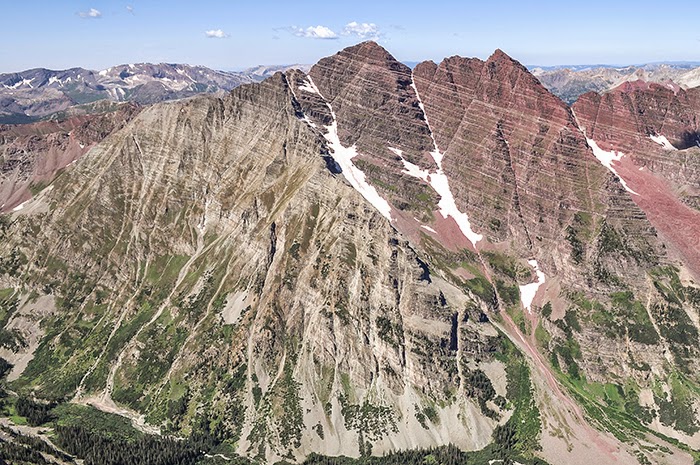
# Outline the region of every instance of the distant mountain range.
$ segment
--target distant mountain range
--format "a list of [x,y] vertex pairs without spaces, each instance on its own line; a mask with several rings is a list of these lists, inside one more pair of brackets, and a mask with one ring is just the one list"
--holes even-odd
[[260,66],[239,72],[216,71],[202,66],[193,66],[182,64],[157,64],[141,63],[121,65],[98,71],[79,68],[57,71],[40,68],[14,73],[0,74],[0,123],[23,123],[74,114],[91,113],[104,110],[104,102],[95,107],[95,102],[101,101],[123,102],[127,101],[142,104],[148,104],[187,97],[200,93],[224,93],[242,84],[261,81],[278,71],[285,71],[291,68],[309,69],[304,65]]
[[[41,68],[12,73],[0,74],[0,124],[26,123],[49,119],[58,119],[81,114],[101,113],[114,106],[112,102],[132,102],[143,105],[189,97],[200,93],[223,94],[242,84],[259,82],[271,76],[276,72],[297,69],[307,72],[311,66],[303,64],[283,65],[261,65],[240,71],[220,71],[201,66],[162,63],[158,64],[140,63],[119,65],[99,71],[77,68],[57,71]],[[530,70],[546,88],[570,105],[581,95],[589,91],[606,92],[625,82],[638,80],[661,83],[674,82],[684,89],[700,86],[700,62],[671,62],[624,66],[594,65],[531,66]],[[417,62],[405,62],[412,69]]]
[[545,87],[566,102],[570,104],[577,100],[579,96],[589,91],[604,92],[617,87],[625,82],[636,81],[640,80],[665,84],[672,82],[683,88],[692,88],[700,85],[700,63],[690,62],[678,62],[676,63],[659,63],[618,67],[607,65],[587,65],[540,67],[529,67],[532,74],[536,76]]

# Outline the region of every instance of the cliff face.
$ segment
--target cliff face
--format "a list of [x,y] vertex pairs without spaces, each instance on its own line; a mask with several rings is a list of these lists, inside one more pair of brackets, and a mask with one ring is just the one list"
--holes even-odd
[[685,90],[651,83],[638,82],[634,84],[629,83],[603,95],[592,93],[582,96],[573,107],[583,130],[604,151],[617,154],[614,165],[619,175],[635,194],[631,197],[644,210],[650,221],[663,236],[675,255],[681,257],[697,280],[700,276],[700,245],[696,227],[700,222],[700,147],[700,89]]
[[[35,387],[43,396],[74,396],[76,401],[111,407],[112,401],[144,413],[151,422],[174,431],[186,431],[195,420],[190,413],[169,416],[174,386],[188,386],[175,400],[200,407],[203,414],[224,419],[228,435],[238,441],[240,453],[270,458],[299,457],[311,451],[357,456],[361,451],[455,443],[469,450],[487,445],[496,420],[508,412],[493,404],[488,418],[475,401],[460,394],[467,380],[462,364],[469,360],[474,371],[482,365],[472,357],[482,352],[488,373],[504,373],[504,366],[488,355],[502,344],[493,326],[479,322],[480,305],[451,284],[432,275],[408,242],[339,176],[327,170],[322,137],[297,116],[297,103],[286,76],[279,74],[260,85],[242,87],[223,100],[205,98],[147,109],[122,131],[100,144],[55,182],[55,188],[37,201],[55,206],[41,217],[47,228],[18,247],[26,251],[52,245],[52,264],[28,256],[32,268],[60,288],[65,281],[78,287],[72,299],[59,302],[59,311],[72,315],[69,321],[56,323],[55,329],[87,337],[65,355],[52,352],[51,345],[61,343],[50,333],[18,383]],[[43,371],[46,360],[63,368]]]
[[563,229],[570,223],[576,210],[597,213],[603,210],[601,191],[607,175],[589,154],[585,140],[578,130],[566,105],[547,91],[524,67],[498,50],[486,61],[456,57],[446,59],[438,65],[428,62],[419,64],[415,69],[414,78],[438,146],[444,153],[444,169],[451,182],[458,206],[469,212],[477,229],[493,242],[513,241],[523,255],[535,252],[541,247],[559,247]]
[[[240,86],[224,98],[204,97],[150,107],[94,147],[23,208],[1,218],[0,286],[11,290],[2,305],[15,306],[5,328],[15,336],[1,354],[18,365],[11,374],[15,391],[91,404],[129,416],[180,437],[206,430],[249,458],[299,460],[311,452],[354,455],[452,443],[469,450],[491,447],[495,458],[567,460],[633,463],[635,455],[681,463],[689,457],[651,431],[697,445],[697,289],[683,275],[684,257],[669,254],[639,202],[595,156],[585,112],[572,112],[516,62],[499,50],[485,62],[457,57],[419,64],[413,73],[378,45],[368,41],[322,60],[308,72],[286,71],[257,84]],[[651,450],[635,439],[624,444],[616,438],[641,431],[665,448]]]

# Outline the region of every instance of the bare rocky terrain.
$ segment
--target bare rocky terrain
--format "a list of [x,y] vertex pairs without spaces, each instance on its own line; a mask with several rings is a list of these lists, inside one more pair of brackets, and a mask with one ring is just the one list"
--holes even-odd
[[[482,460],[514,460],[520,463],[694,463],[700,445],[699,288],[696,144],[700,108],[694,89],[639,83],[581,97],[572,109],[543,86],[525,67],[498,49],[488,60],[453,57],[408,68],[375,42],[364,42],[321,60],[307,72],[291,69],[220,95],[206,95],[139,108],[128,106],[103,116],[44,126],[7,126],[2,148],[30,147],[27,137],[41,130],[64,140],[65,161],[73,143],[86,146],[45,186],[39,186],[19,209],[11,202],[0,219],[0,308],[4,317],[2,343],[7,361],[29,360],[11,370],[9,387],[18,395],[71,406],[88,405],[131,418],[141,431],[182,438],[214,438],[208,455],[240,456],[264,462],[303,461],[313,454],[359,457],[452,444]],[[42,142],[31,161],[59,150]],[[104,127],[92,140],[79,131]],[[41,331],[26,326],[30,315]]]

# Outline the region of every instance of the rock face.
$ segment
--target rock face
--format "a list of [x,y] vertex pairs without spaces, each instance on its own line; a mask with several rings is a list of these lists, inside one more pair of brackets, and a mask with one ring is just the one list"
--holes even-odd
[[[16,332],[5,348],[33,359],[12,373],[14,390],[45,398],[69,400],[142,417],[156,429],[177,435],[206,434],[224,441],[242,455],[267,461],[300,460],[311,452],[354,456],[453,443],[466,450],[483,449],[487,460],[587,461],[633,463],[642,455],[651,462],[691,460],[664,437],[698,448],[698,290],[683,272],[688,257],[672,253],[635,196],[625,188],[615,162],[596,159],[611,147],[581,127],[592,128],[599,112],[572,111],[517,62],[499,50],[486,61],[456,57],[418,64],[413,73],[377,44],[368,41],[321,60],[307,74],[293,69],[219,97],[206,96],[148,107],[65,170],[42,195],[0,219],[0,275],[10,331],[28,314],[42,315],[41,332]],[[51,312],[36,308],[29,295],[56,303]],[[641,432],[660,449],[631,439]],[[615,125],[605,124],[595,131],[612,134]]]
[[563,256],[568,257],[568,251],[563,250],[562,234],[577,212],[599,213],[604,207],[604,185],[608,177],[593,157],[568,108],[547,90],[522,66],[499,50],[486,61],[456,57],[446,59],[438,65],[430,62],[419,63],[414,72],[414,78],[437,144],[444,154],[443,166],[450,180],[459,207],[470,214],[476,229],[494,243],[511,241],[523,256],[536,254],[539,249],[562,249]]
[[654,226],[663,234],[676,253],[680,254],[697,279],[700,275],[700,244],[697,231],[700,217],[700,89],[685,90],[651,83],[637,83],[633,85],[628,83],[604,95],[592,93],[583,95],[573,107],[585,133],[604,150],[623,153],[615,164],[621,178],[638,194],[631,197],[645,212]]
[[585,127],[588,136],[602,143],[602,148],[607,149],[612,147],[618,150],[643,149],[650,147],[659,148],[660,143],[651,138],[663,136],[670,142],[672,148],[682,150],[698,146],[700,139],[700,89],[692,89],[686,90],[671,86],[642,82],[624,84],[612,91],[601,95],[594,93],[585,94],[572,107]]
[[9,211],[30,198],[32,194],[40,191],[51,183],[60,171],[83,155],[112,132],[122,127],[138,113],[138,108],[130,104],[122,106],[115,111],[104,114],[77,116],[58,122],[50,121],[21,125],[0,125],[0,211]]

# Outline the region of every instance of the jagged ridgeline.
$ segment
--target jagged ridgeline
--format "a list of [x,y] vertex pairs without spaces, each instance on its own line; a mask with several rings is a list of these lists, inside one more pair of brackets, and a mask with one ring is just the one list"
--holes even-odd
[[[698,184],[696,147],[664,152],[660,145],[645,145],[639,156],[679,158],[651,176],[667,191],[631,192],[638,180],[596,159],[601,150],[620,150],[595,137],[626,132],[612,120],[597,120],[602,129],[591,132],[588,112],[571,109],[548,91],[522,66],[499,50],[486,61],[456,57],[407,68],[374,42],[365,42],[320,61],[307,73],[286,70],[262,82],[238,87],[224,97],[205,96],[152,106],[132,115],[49,183],[31,191],[33,197],[0,217],[0,315],[3,320],[1,356],[14,366],[5,369],[12,395],[4,403],[8,415],[53,427],[63,451],[101,464],[88,450],[155,450],[174,463],[225,462],[237,456],[265,462],[353,463],[358,456],[359,463],[487,463],[492,459],[526,463],[692,463],[700,444],[698,412],[698,268],[685,234],[666,234],[649,208],[660,192],[675,199]],[[123,416],[124,435],[114,436],[102,427],[111,420],[98,410]],[[691,213],[682,223],[688,232],[699,228]],[[372,459],[399,450],[410,452]]]

